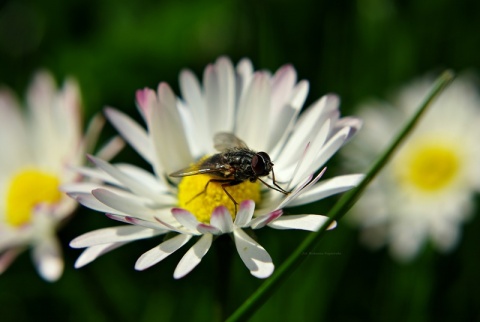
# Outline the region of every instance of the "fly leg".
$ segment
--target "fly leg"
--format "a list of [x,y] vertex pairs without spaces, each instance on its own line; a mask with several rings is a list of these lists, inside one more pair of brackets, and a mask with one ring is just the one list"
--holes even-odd
[[287,195],[292,191],[287,191],[280,187],[276,182],[274,173],[272,168],[272,180],[274,187],[270,185],[261,179],[260,178],[256,178],[260,181],[265,185],[271,189],[278,191],[286,195]]
[[236,202],[236,201],[226,189],[226,187],[237,185],[243,182],[243,181],[236,180],[232,179],[210,179],[207,183],[202,191],[197,194],[191,199],[187,202],[187,204],[194,200],[196,198],[205,193],[206,193],[208,186],[211,182],[219,183],[223,183],[221,185],[223,190],[234,204],[235,211],[235,215],[236,215],[238,202]]

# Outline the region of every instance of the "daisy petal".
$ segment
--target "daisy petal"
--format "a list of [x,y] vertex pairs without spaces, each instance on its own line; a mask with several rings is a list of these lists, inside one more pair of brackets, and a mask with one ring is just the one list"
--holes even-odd
[[84,206],[97,211],[105,213],[112,212],[116,213],[117,214],[127,215],[107,206],[101,202],[90,193],[80,193],[74,192],[76,193],[68,193],[69,196],[73,198],[79,203]]
[[61,254],[61,248],[58,242],[55,237],[52,236],[41,239],[34,247],[33,250],[33,258],[36,267],[40,276],[46,280],[52,282],[56,281],[61,276],[64,267],[64,263]]
[[232,231],[233,227],[233,223],[231,215],[227,208],[224,206],[220,206],[215,209],[214,210],[211,216],[210,223],[213,226],[217,228],[223,233],[228,233]]
[[143,182],[138,179],[140,178],[130,176],[113,165],[107,162],[93,156],[89,155],[88,157],[94,164],[113,177],[125,186],[130,188],[132,192],[138,195],[148,197],[154,200],[158,199],[158,195],[153,191]]
[[190,235],[180,234],[162,243],[156,247],[148,251],[141,256],[137,261],[135,265],[135,270],[144,270],[156,264],[164,259],[173,253],[180,248],[189,241],[193,237]]
[[344,192],[349,190],[357,186],[364,177],[364,174],[353,174],[349,175],[339,176],[329,179],[323,181],[315,185],[312,185],[311,188],[307,188],[296,198],[289,203],[289,206],[296,206],[306,204],[318,200],[323,199],[332,195]]
[[199,233],[200,232],[202,234],[207,234],[218,235],[222,234],[222,231],[215,227],[207,224],[203,224],[203,223],[196,227]]
[[265,129],[265,120],[269,120],[270,108],[271,87],[269,79],[269,75],[265,72],[260,72],[255,74],[251,83],[244,95],[240,98],[239,107],[239,115],[237,116],[236,133],[238,136],[247,142],[251,148],[258,151],[265,150],[267,146],[268,135],[264,135]]
[[251,200],[246,200],[240,203],[240,208],[236,216],[234,224],[238,227],[244,227],[251,221],[255,208],[255,203]]
[[206,234],[201,237],[198,242],[193,245],[182,258],[178,264],[174,272],[174,278],[179,279],[185,276],[191,271],[200,263],[202,258],[208,251],[212,243],[212,234]]
[[152,151],[151,142],[149,139],[148,135],[144,129],[129,117],[125,114],[113,108],[108,107],[104,109],[106,115],[109,120],[117,130],[130,145],[146,160],[150,163],[153,163],[154,157]]
[[253,229],[259,229],[264,227],[264,226],[280,217],[283,213],[282,209],[278,209],[266,215],[261,216],[256,218],[250,222],[250,227]]
[[241,229],[234,229],[234,236],[236,248],[242,260],[249,270],[252,275],[258,278],[266,278],[270,276],[274,270],[274,266],[272,260],[270,256],[264,248],[257,243],[251,238]]
[[[295,215],[283,216],[269,223],[268,226],[272,228],[279,229],[297,229],[311,231],[316,231],[322,227],[322,225],[330,218],[320,215],[307,214],[303,215]],[[336,222],[334,222],[326,229],[330,230],[336,227]]]
[[92,246],[85,249],[75,262],[74,267],[78,269],[90,263],[102,255],[122,246],[129,242],[119,242],[117,243],[111,243]]
[[24,248],[14,248],[6,251],[1,254],[0,255],[0,274],[2,274],[10,265],[16,258],[21,252]]
[[195,231],[197,230],[197,226],[201,224],[200,223],[193,214],[186,210],[181,208],[172,208],[171,210],[172,214],[179,223],[186,228],[190,230]]
[[[189,149],[188,140],[185,132],[181,115],[178,109],[175,96],[170,87],[165,83],[161,83],[158,88],[158,104],[153,108],[152,115],[152,120],[149,125],[149,129],[157,159],[164,172],[171,173],[188,164],[194,161]],[[163,178],[162,173],[158,173],[159,177]]]
[[70,247],[75,248],[83,248],[103,244],[108,244],[135,240],[148,238],[156,236],[166,232],[137,226],[127,225],[129,226],[119,226],[100,229],[89,232],[77,237],[70,242]]
[[148,219],[152,220],[155,213],[152,209],[144,205],[144,202],[138,196],[125,194],[120,195],[106,189],[96,189],[92,191],[92,195],[96,198],[102,203],[113,209],[125,214],[131,214],[138,218],[143,219]]

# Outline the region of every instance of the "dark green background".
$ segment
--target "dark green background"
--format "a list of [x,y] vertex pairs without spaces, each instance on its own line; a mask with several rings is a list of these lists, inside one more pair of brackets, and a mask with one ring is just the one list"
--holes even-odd
[[[475,0],[399,1],[318,1],[310,0],[288,1],[131,1],[31,1],[0,2],[0,81],[23,95],[34,71],[40,68],[50,69],[59,82],[67,75],[75,76],[81,84],[86,120],[106,105],[115,106],[139,121],[134,102],[135,90],[167,81],[178,94],[177,76],[182,68],[189,67],[199,76],[205,66],[221,55],[229,55],[235,63],[243,57],[249,57],[257,68],[274,70],[286,63],[293,63],[301,79],[309,79],[311,87],[308,103],[328,92],[336,92],[342,97],[342,114],[354,114],[354,106],[368,97],[384,97],[391,90],[424,73],[451,68],[458,72],[469,70],[477,71],[480,66],[480,2]],[[186,248],[144,272],[136,272],[133,268],[136,258],[161,240],[139,241],[112,252],[80,270],[73,269],[73,264],[80,251],[67,248],[69,240],[87,231],[116,224],[100,214],[82,208],[60,234],[64,247],[66,267],[63,277],[55,284],[46,283],[36,275],[28,253],[23,254],[0,278],[0,318],[1,322],[42,320],[55,321],[156,321],[183,320],[210,321],[232,312],[261,282],[250,275],[239,258],[230,240],[223,236],[194,271],[182,280],[172,280],[173,271]],[[325,237],[300,266],[254,316],[253,321],[471,321],[480,320],[479,245],[480,217],[476,216],[466,225],[459,248],[447,255],[439,255],[428,245],[411,264],[398,264],[389,257],[386,251],[370,252],[358,244],[356,231],[343,222]],[[307,232],[264,229],[258,232],[259,241],[267,249],[278,267],[305,236]],[[326,213],[335,198],[292,211]],[[146,164],[128,148],[116,159]],[[340,173],[334,158],[329,164],[329,175]],[[108,125],[104,131],[103,140],[116,132]],[[229,283],[221,284],[218,277],[225,275],[230,277]]]

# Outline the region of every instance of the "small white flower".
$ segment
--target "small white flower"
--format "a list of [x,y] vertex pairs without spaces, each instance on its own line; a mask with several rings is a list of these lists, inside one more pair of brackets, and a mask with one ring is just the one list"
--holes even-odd
[[[314,176],[324,164],[360,127],[360,121],[354,118],[340,118],[337,97],[331,94],[320,99],[299,116],[308,92],[308,83],[304,81],[297,82],[294,68],[288,65],[281,68],[273,75],[265,71],[254,72],[250,60],[242,60],[235,69],[230,60],[222,57],[204,70],[203,88],[190,71],[183,71],[180,76],[180,86],[183,99],[177,98],[167,84],[161,82],[157,92],[147,89],[137,91],[137,101],[148,131],[117,110],[109,108],[105,111],[110,121],[139,154],[152,165],[154,174],[127,164],[112,165],[97,158],[91,158],[98,170],[78,169],[82,174],[102,180],[104,184],[76,184],[67,186],[63,189],[85,206],[108,214],[112,218],[132,225],[102,229],[82,235],[71,242],[73,248],[87,248],[76,262],[76,267],[81,267],[101,255],[130,241],[173,232],[179,233],[141,256],[134,267],[141,271],[161,261],[196,236],[200,237],[178,264],[173,277],[181,278],[193,269],[207,252],[215,235],[233,234],[237,250],[248,269],[255,277],[266,278],[273,272],[274,266],[267,252],[244,232],[244,228],[257,229],[267,226],[278,229],[299,229],[317,231],[328,218],[315,214],[281,216],[285,207],[306,204],[355,187],[362,175],[350,175],[337,177],[317,183],[323,171]],[[167,175],[186,167],[204,157],[217,153],[213,148],[213,136],[219,132],[233,133],[256,151],[267,151],[273,161],[276,180],[286,189],[292,192],[286,196],[259,183],[248,181],[226,188],[240,206],[236,215],[232,201],[218,183],[210,183],[205,193],[201,193],[210,179],[209,175],[193,175],[181,180]]]
[[[478,141],[480,134],[480,99],[473,84],[465,78],[460,78],[447,88],[432,105],[419,125],[396,154],[390,163],[384,168],[352,210],[351,219],[363,228],[361,237],[364,242],[373,247],[388,244],[393,257],[403,261],[411,260],[419,251],[422,245],[429,239],[441,251],[446,251],[455,246],[459,238],[461,225],[471,214],[474,192],[480,189],[480,152]],[[366,125],[364,129],[347,152],[351,153],[348,163],[361,162],[364,166],[378,157],[389,142],[424,99],[433,83],[425,79],[413,83],[400,91],[394,105],[397,109],[382,103],[367,104],[359,112]]]
[[22,112],[18,103],[13,94],[7,89],[0,89],[0,147],[2,151],[2,157],[0,161],[0,206],[0,273],[4,272],[18,254],[28,247],[32,247],[35,265],[39,273],[45,280],[54,281],[60,277],[63,271],[63,263],[60,246],[56,237],[56,231],[59,225],[72,213],[77,203],[61,193],[58,185],[79,180],[78,176],[67,166],[80,166],[84,160],[85,148],[93,144],[93,138],[102,126],[100,118],[95,120],[90,128],[91,134],[88,139],[82,137],[80,110],[80,98],[77,84],[72,80],[68,80],[60,91],[57,91],[52,77],[44,71],[36,75],[28,91],[27,100],[27,116]]

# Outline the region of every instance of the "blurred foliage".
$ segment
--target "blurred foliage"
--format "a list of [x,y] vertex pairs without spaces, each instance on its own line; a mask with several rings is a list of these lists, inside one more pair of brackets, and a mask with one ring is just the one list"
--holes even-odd
[[[248,56],[257,68],[274,70],[286,63],[293,63],[301,79],[309,79],[311,87],[308,103],[328,92],[336,92],[342,97],[342,113],[351,115],[356,104],[371,96],[382,97],[390,90],[424,73],[449,68],[459,71],[479,69],[480,29],[480,2],[472,0],[402,1],[383,0],[295,1],[222,1],[107,1],[12,0],[0,2],[0,81],[23,95],[33,72],[41,67],[51,70],[60,83],[67,76],[74,76],[80,83],[87,120],[107,105],[119,108],[139,121],[134,102],[135,89],[157,86],[160,81],[167,81],[178,94],[177,76],[181,68],[190,68],[201,77],[204,66],[221,55],[228,55],[235,61]],[[214,320],[233,311],[262,282],[250,276],[227,237],[223,236],[224,242],[217,242],[198,267],[181,281],[172,280],[173,271],[182,255],[182,250],[147,271],[137,273],[133,268],[136,258],[159,242],[154,240],[133,243],[102,257],[84,268],[75,271],[73,264],[80,251],[67,248],[69,241],[83,232],[115,224],[100,214],[81,208],[60,234],[64,247],[66,266],[64,275],[58,283],[48,284],[38,277],[26,252],[0,278],[1,322],[43,319],[53,321],[125,321]],[[252,321],[385,321],[471,321],[480,319],[480,263],[478,254],[480,218],[476,215],[464,230],[460,245],[451,254],[441,255],[428,248],[411,264],[397,264],[383,251],[369,252],[358,244],[356,231],[341,222],[338,228],[328,234],[300,267],[256,314]],[[259,231],[259,239],[278,266],[306,235],[305,231]],[[294,211],[326,213],[335,197]],[[141,162],[130,148],[117,158]],[[104,134],[105,139],[115,133],[109,125]],[[332,161],[329,166],[330,174],[340,169]],[[228,282],[218,277],[228,275]]]

